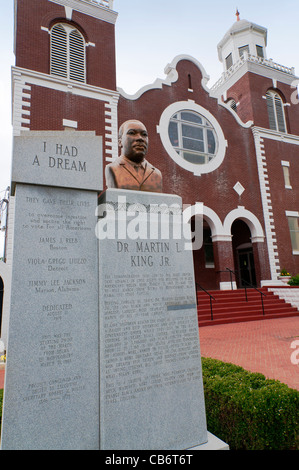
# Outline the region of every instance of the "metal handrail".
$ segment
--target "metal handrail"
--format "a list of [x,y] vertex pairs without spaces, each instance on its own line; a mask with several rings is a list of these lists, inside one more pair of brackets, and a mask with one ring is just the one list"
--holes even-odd
[[[242,278],[239,279],[245,284],[244,289],[245,287],[245,294],[246,302],[248,302],[247,291],[246,283],[249,287],[256,289],[255,290],[261,294],[261,300],[263,316],[265,315],[264,304],[263,300],[263,296],[266,297],[266,294],[260,290],[244,279]],[[228,268],[225,269],[236,276],[236,272]],[[224,270],[223,272],[225,272]]]
[[202,290],[208,295],[209,295],[210,299],[210,306],[211,316],[211,320],[213,320],[213,313],[212,300],[216,301],[216,299],[205,289],[198,283],[196,281],[196,291],[199,289],[197,289],[198,287]]
[[216,271],[216,273],[221,273],[229,271],[230,273],[230,277],[231,289],[234,290],[233,288],[232,273],[235,275],[236,275],[236,273],[228,268],[225,269],[227,270]]

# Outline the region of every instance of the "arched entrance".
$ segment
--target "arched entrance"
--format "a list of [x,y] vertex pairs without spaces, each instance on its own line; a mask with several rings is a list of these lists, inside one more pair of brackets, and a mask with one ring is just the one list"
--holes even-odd
[[236,277],[237,286],[242,287],[251,285],[255,287],[257,286],[256,274],[253,247],[251,240],[251,232],[249,226],[242,220],[238,219],[233,222],[231,229],[234,260],[235,270],[237,274]]
[[2,316],[3,307],[4,289],[4,283],[2,278],[0,276],[0,336],[1,338],[1,334]]
[[[199,283],[202,287],[208,290],[215,289],[229,289],[239,287],[243,287],[247,282],[255,286],[260,285],[261,280],[267,279],[268,266],[267,263],[267,248],[264,242],[265,238],[262,226],[257,217],[243,206],[239,206],[235,209],[229,212],[222,223],[218,215],[210,208],[203,204],[200,211],[190,211],[190,217],[191,229],[194,233],[194,217],[200,217],[203,221],[203,246],[199,249],[193,250],[193,254],[195,277],[195,282]],[[229,270],[237,271],[237,277],[231,276]]]

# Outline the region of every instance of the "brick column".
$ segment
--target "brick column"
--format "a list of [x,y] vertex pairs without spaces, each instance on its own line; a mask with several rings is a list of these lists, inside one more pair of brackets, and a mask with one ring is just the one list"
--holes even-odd
[[271,281],[271,274],[269,266],[268,256],[268,252],[266,242],[262,242],[254,243],[253,241],[252,245],[255,265],[256,279],[257,283],[257,287],[261,287],[261,281]]
[[[228,268],[234,271],[235,270],[233,252],[231,237],[230,239],[225,241],[213,241],[214,256],[216,277],[219,289],[224,290],[230,290],[232,289],[230,273],[225,269]],[[236,289],[236,284],[235,277],[236,276],[232,275],[233,289]]]

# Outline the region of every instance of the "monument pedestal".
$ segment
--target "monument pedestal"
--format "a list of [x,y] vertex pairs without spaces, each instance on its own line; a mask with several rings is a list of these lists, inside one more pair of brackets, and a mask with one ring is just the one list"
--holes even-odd
[[192,252],[190,248],[189,229],[183,223],[181,198],[172,195],[109,189],[100,198],[99,215],[105,216],[98,221],[99,254],[100,356],[100,449],[160,450],[185,449],[206,443],[208,439],[206,423],[203,387]]
[[95,235],[97,196],[101,184],[100,157],[101,139],[89,133],[51,133],[35,132],[23,137],[15,137],[12,179],[15,192],[15,210],[11,300],[1,442],[1,449],[8,450],[98,449],[99,433],[98,299],[98,276],[97,241]]

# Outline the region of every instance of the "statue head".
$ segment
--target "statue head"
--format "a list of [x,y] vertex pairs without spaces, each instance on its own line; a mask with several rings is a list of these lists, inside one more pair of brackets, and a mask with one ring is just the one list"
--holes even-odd
[[143,123],[137,120],[132,119],[124,122],[120,127],[119,132],[119,146],[121,149],[121,155],[136,163],[139,163],[143,161],[147,153],[148,147],[148,135],[147,130]]

